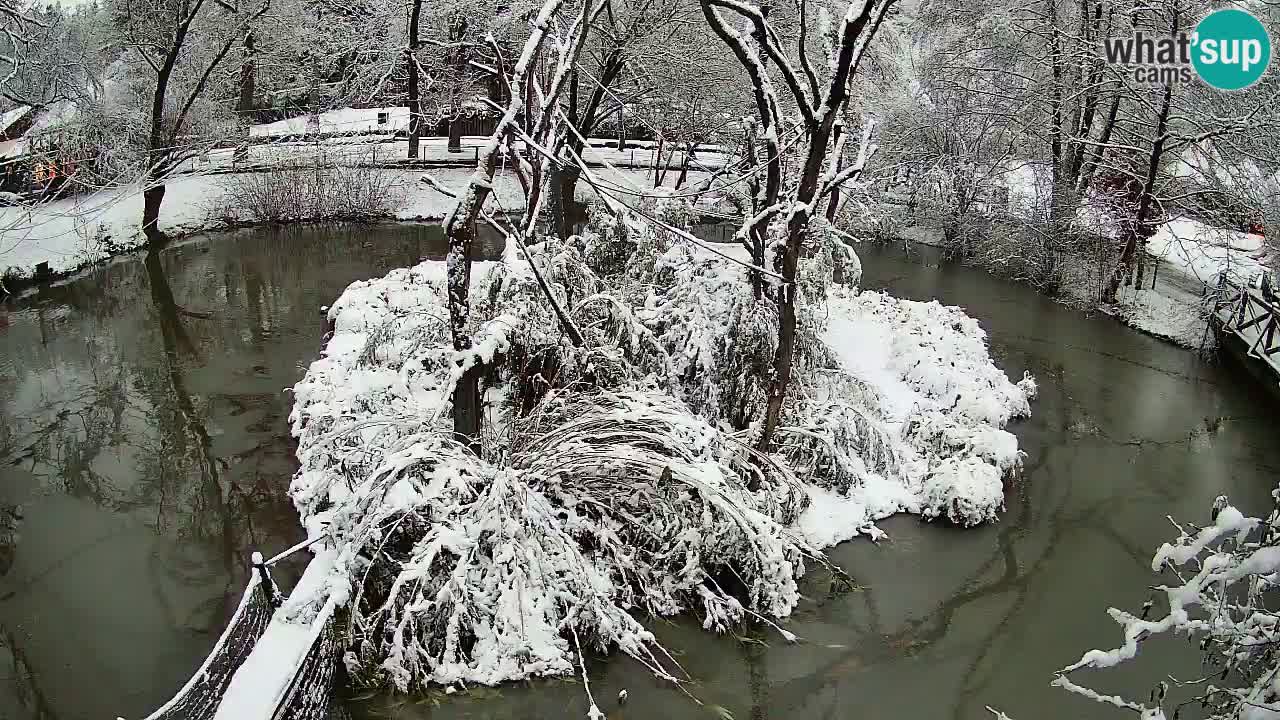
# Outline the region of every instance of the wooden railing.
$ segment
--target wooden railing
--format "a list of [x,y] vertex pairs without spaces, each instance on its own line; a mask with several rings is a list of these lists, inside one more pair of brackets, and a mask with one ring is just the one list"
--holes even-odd
[[[270,568],[281,560],[327,537],[323,535],[294,546],[266,561],[255,551],[251,560],[252,571],[240,603],[224,631],[201,666],[171,700],[144,720],[213,720],[233,678],[265,633],[283,599],[270,573]],[[269,720],[321,720],[344,717],[341,705],[331,701],[340,653],[334,603],[329,601],[312,624],[311,636],[307,651],[291,669],[287,687]]]
[[1231,281],[1224,275],[1219,278],[1218,289],[1213,305],[1214,320],[1222,330],[1236,336],[1245,343],[1248,356],[1263,361],[1280,377],[1280,308],[1273,297],[1263,289],[1248,287]]

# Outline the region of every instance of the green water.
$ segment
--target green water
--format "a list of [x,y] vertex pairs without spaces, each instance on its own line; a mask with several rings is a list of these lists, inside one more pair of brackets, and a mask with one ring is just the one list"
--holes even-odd
[[[0,308],[0,716],[3,720],[141,718],[170,697],[202,660],[240,595],[249,551],[277,552],[302,536],[285,493],[295,465],[287,424],[290,387],[318,353],[325,306],[349,283],[444,252],[439,230],[425,225],[255,231],[183,242],[158,257],[130,256]],[[1226,492],[1245,508],[1265,509],[1280,466],[1271,406],[1246,378],[1102,317],[1090,318],[971,269],[940,264],[931,255],[865,247],[866,286],[964,306],[987,328],[996,360],[1013,379],[1029,369],[1041,382],[1033,417],[1012,427],[1029,458],[1001,523],[964,532],[900,517],[882,523],[890,542],[850,542],[830,552],[863,585],[860,591],[833,596],[816,578],[806,584],[807,599],[787,626],[806,641],[793,646],[765,633],[763,644],[709,635],[688,620],[653,624],[694,680],[688,689],[704,706],[619,657],[594,663],[589,680],[612,718],[715,718],[717,705],[739,718],[986,718],[989,704],[1021,720],[1124,716],[1047,687],[1052,672],[1090,647],[1115,643],[1114,627],[1103,612],[1109,604],[1135,609],[1147,597],[1149,555],[1172,533],[1164,515],[1203,520],[1213,496]],[[445,697],[352,697],[347,704],[356,717],[582,718],[586,697],[580,682],[554,681]],[[1171,645],[1166,660],[1109,674],[1100,686],[1141,693],[1170,669],[1194,666],[1182,645]],[[296,562],[279,570],[286,585],[301,569]],[[500,248],[488,237],[480,253],[491,256]],[[623,687],[631,698],[623,707],[614,698]]]

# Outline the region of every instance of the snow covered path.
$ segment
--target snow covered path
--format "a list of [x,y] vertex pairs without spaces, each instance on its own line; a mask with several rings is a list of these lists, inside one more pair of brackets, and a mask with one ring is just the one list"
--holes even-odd
[[335,611],[346,602],[345,596],[333,596],[332,589],[343,584],[333,582],[335,550],[328,548],[316,553],[291,595],[275,613],[265,631],[234,675],[211,720],[272,720],[277,717],[289,717],[301,720],[318,720],[326,716],[333,689],[334,672],[340,653],[334,634]]

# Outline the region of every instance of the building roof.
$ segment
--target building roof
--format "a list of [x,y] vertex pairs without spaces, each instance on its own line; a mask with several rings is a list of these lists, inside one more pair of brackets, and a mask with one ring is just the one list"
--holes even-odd
[[0,160],[3,160],[20,156],[24,151],[21,143],[21,139],[13,139],[15,140],[0,141]]
[[23,118],[32,111],[32,107],[28,105],[21,105],[0,114],[0,134],[3,134],[9,128]]

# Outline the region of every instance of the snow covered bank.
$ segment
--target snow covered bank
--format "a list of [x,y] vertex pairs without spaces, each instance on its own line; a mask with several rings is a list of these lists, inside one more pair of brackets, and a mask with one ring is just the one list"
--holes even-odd
[[[1220,274],[1225,273],[1238,282],[1254,283],[1272,261],[1271,252],[1259,235],[1212,227],[1196,220],[1182,218],[1161,224],[1146,245],[1148,255],[1143,287],[1120,286],[1115,305],[1098,307],[1099,287],[1107,268],[1098,269],[1096,257],[1074,258],[1067,269],[1062,298],[1067,302],[1091,310],[1096,308],[1139,330],[1186,347],[1197,348],[1205,341],[1207,326],[1204,301],[1207,286],[1215,284]],[[937,247],[944,245],[940,230],[928,225],[902,227],[896,232],[902,240]]]
[[1212,227],[1199,221],[1183,218],[1163,223],[1147,242],[1147,252],[1157,263],[1153,274],[1150,270],[1146,276],[1153,279],[1142,288],[1122,287],[1112,312],[1132,327],[1187,347],[1197,348],[1205,341],[1207,329],[1205,294],[1223,273],[1238,283],[1255,284],[1271,262],[1269,251],[1260,235]]
[[[721,631],[746,618],[784,619],[799,601],[796,580],[809,565],[826,563],[816,549],[864,533],[877,535],[874,520],[903,511],[970,524],[994,519],[1003,499],[1001,479],[1021,462],[1015,438],[1001,427],[1028,412],[1033,381],[1013,383],[992,363],[979,324],[956,309],[829,286],[831,248],[816,250],[803,286],[816,298],[803,313],[796,390],[784,411],[775,454],[753,451],[753,428],[734,419],[759,415],[759,358],[771,353],[768,311],[754,298],[740,267],[639,222],[596,218],[584,236],[530,248],[558,299],[570,308],[587,340],[580,348],[568,343],[521,256],[473,267],[472,349],[456,354],[448,343],[444,264],[431,262],[351,285],[329,311],[335,333],[296,389],[291,420],[301,466],[290,491],[310,534],[328,530],[345,549],[337,562],[356,583],[348,665],[357,681],[409,690],[435,683],[486,683],[579,671],[584,646],[626,652],[662,677],[678,679],[682,672],[635,616],[696,613],[708,629]],[[450,436],[449,398],[462,369],[478,362],[486,368],[484,457],[473,456]]]
[[828,299],[829,323],[824,338],[839,359],[842,371],[876,392],[876,409],[900,459],[897,473],[872,474],[859,489],[843,498],[820,488],[810,488],[814,501],[799,521],[809,541],[823,547],[865,532],[875,537],[873,522],[901,511],[932,518],[943,517],[965,526],[995,519],[1003,504],[1003,478],[1019,466],[1021,459],[1016,437],[1002,429],[1011,419],[1028,416],[1037,387],[1029,375],[1014,385],[991,361],[982,327],[958,308],[898,299],[883,293],[834,289]]
[[1148,253],[1166,262],[1180,274],[1202,283],[1214,283],[1220,273],[1226,273],[1233,278],[1245,282],[1252,281],[1265,269],[1269,252],[1261,235],[1213,227],[1192,219],[1176,219],[1161,225],[1147,243]]
[[[145,239],[141,233],[142,187],[136,184],[32,206],[0,206],[0,272],[29,277],[38,263],[48,262],[52,273],[63,274],[143,246]],[[158,227],[173,238],[228,227],[220,205],[234,174],[201,175],[191,174],[174,177],[167,184]],[[423,170],[370,170],[388,175],[396,209],[388,218],[406,221],[441,219],[451,209],[454,201],[419,182]],[[516,177],[502,172],[494,180],[493,211],[522,211],[525,198]],[[464,186],[472,171],[464,168],[441,168],[425,171],[446,187],[456,190]],[[652,182],[644,177],[644,171],[596,172],[625,187],[651,188]],[[594,198],[588,185],[579,183],[578,200],[585,202]]]

